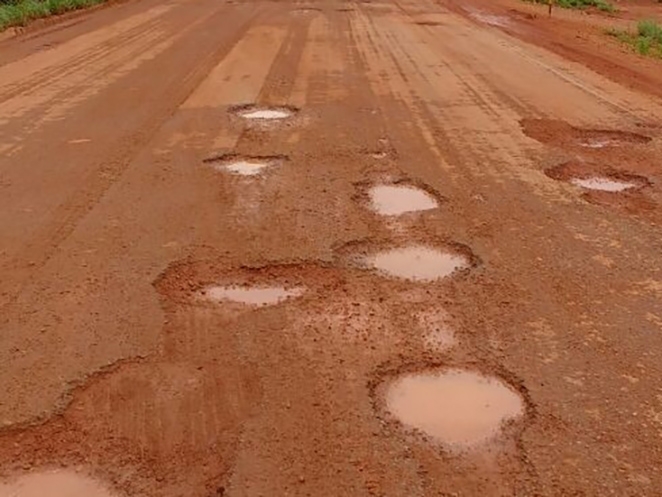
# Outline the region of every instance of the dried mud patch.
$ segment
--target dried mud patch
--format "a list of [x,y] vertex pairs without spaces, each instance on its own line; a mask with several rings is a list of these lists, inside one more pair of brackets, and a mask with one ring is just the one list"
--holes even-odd
[[527,136],[543,143],[559,146],[569,146],[587,149],[595,149],[612,148],[643,144],[650,142],[652,137],[633,132],[608,129],[595,129],[575,127],[563,121],[559,121],[543,119],[521,119],[520,124],[523,131]]

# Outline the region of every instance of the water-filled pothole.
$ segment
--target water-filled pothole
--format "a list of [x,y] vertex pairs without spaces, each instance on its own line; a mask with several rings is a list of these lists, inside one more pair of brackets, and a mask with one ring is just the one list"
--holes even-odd
[[638,186],[633,183],[601,177],[593,177],[589,178],[574,178],[569,181],[575,185],[586,189],[610,192],[620,192],[631,188],[635,188]]
[[519,394],[497,378],[484,376],[475,372],[456,369],[450,369],[443,371],[417,373],[400,376],[389,383],[384,393],[386,409],[404,425],[421,431],[440,443],[461,448],[474,446],[488,441],[498,434],[503,423],[509,420],[522,416],[524,412],[524,403]]
[[214,302],[232,302],[249,305],[260,306],[274,305],[282,302],[288,299],[303,295],[305,289],[301,287],[287,288],[279,286],[254,286],[250,287],[246,286],[211,286],[203,290],[202,294],[205,299]]
[[405,279],[429,282],[449,276],[456,271],[470,267],[470,261],[464,255],[422,245],[410,245],[391,249],[375,253],[365,257],[364,262],[369,266],[389,276]]
[[412,186],[398,185],[379,185],[370,188],[368,194],[370,198],[372,208],[380,214],[388,216],[399,215],[410,212],[429,210],[438,207],[437,201],[428,193],[423,190]]
[[617,170],[613,168],[587,162],[582,162],[576,161],[562,164],[546,170],[545,174],[551,178],[562,181],[566,181],[587,190],[615,193],[638,189],[649,185],[649,181],[645,177]]
[[561,146],[572,145],[588,148],[597,149],[647,143],[651,141],[650,137],[636,133],[617,130],[581,128],[572,126],[565,122],[561,121],[542,119],[524,119],[520,121],[523,132],[528,136],[544,143],[549,143]]
[[250,120],[259,120],[264,121],[283,120],[291,117],[298,111],[295,108],[286,106],[277,106],[273,107],[267,106],[246,105],[242,106],[233,107],[232,111],[242,118]]
[[88,477],[72,471],[60,470],[52,470],[22,476],[11,483],[0,484],[0,497],[42,497],[46,496],[53,497],[111,497],[115,495],[99,483]]
[[269,166],[268,164],[256,162],[244,161],[236,161],[221,167],[229,172],[240,175],[247,176],[252,176],[260,174],[263,170]]
[[264,172],[268,168],[279,165],[286,158],[279,156],[251,156],[247,157],[234,154],[225,154],[220,156],[207,159],[204,162],[209,164],[218,171],[244,176],[255,176]]

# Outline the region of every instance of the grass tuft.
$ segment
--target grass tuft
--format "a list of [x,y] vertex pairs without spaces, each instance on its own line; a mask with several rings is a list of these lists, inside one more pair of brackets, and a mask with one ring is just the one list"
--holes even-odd
[[[603,12],[615,12],[616,10],[615,6],[606,0],[554,0],[554,5],[562,8],[573,9],[580,9],[595,8]],[[526,0],[536,3],[549,4],[549,0]]]
[[0,0],[0,31],[15,26],[24,26],[33,20],[63,13],[70,11],[88,7],[104,2],[106,0]]
[[642,20],[638,22],[636,31],[612,29],[607,30],[607,34],[616,38],[622,42],[632,47],[637,53],[662,58],[662,26],[654,20]]

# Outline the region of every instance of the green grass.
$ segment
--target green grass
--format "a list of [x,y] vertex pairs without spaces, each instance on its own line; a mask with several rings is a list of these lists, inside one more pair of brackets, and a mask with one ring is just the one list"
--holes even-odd
[[98,4],[106,0],[0,0],[0,31],[1,31],[13,26],[24,26],[32,20],[83,8]]
[[[562,8],[573,9],[580,9],[595,8],[604,12],[615,12],[616,10],[615,6],[606,0],[553,0],[554,6],[558,6]],[[549,4],[549,0],[527,0],[529,1],[533,1],[534,3]]]
[[636,31],[612,29],[608,30],[607,34],[615,37],[624,43],[632,47],[638,54],[662,58],[662,25],[653,20],[643,20],[638,22]]

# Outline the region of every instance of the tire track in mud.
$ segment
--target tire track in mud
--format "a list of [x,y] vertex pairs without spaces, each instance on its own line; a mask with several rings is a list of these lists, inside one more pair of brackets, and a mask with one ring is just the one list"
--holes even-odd
[[[0,305],[9,314],[7,306],[14,302],[31,277],[36,274],[35,270],[45,265],[61,243],[73,232],[77,225],[102,197],[107,190],[113,185],[131,163],[132,158],[137,155],[173,112],[173,100],[176,107],[185,101],[211,69],[227,52],[232,45],[231,40],[240,38],[247,28],[252,16],[249,12],[244,12],[242,21],[237,24],[234,31],[226,35],[229,43],[225,45],[226,50],[213,50],[204,58],[201,63],[185,76],[167,99],[162,100],[161,108],[152,113],[148,121],[133,136],[124,138],[116,147],[119,151],[114,157],[106,157],[96,169],[94,175],[88,174],[87,184],[77,190],[67,201],[56,208],[54,218],[49,227],[24,247],[21,256],[25,260],[31,261],[28,266],[30,274],[22,275],[22,280],[2,282],[13,290],[5,293],[4,300]],[[224,10],[220,9],[204,22],[207,24],[213,24],[224,17]],[[15,261],[9,261],[2,266],[13,266]],[[180,49],[184,50],[191,40],[185,42]]]
[[[218,191],[234,191],[238,208],[227,223],[247,224],[250,197],[267,195],[269,209],[262,209],[236,246],[203,229],[183,251],[189,256],[170,265],[154,283],[165,317],[158,350],[142,360],[125,362],[86,381],[66,398],[66,407],[41,424],[0,429],[0,467],[13,473],[53,464],[84,465],[122,491],[156,496],[273,495],[288,492],[327,495],[543,495],[538,467],[530,457],[535,428],[559,438],[566,427],[530,394],[531,375],[510,359],[503,343],[532,294],[505,271],[500,253],[488,251],[494,237],[477,236],[468,226],[491,206],[471,205],[471,188],[457,188],[481,175],[462,171],[470,159],[488,159],[493,136],[480,143],[450,138],[430,102],[435,100],[432,75],[406,67],[428,60],[421,52],[409,53],[393,28],[382,33],[366,14],[351,31],[351,20],[335,15],[329,28],[346,74],[338,75],[322,66],[305,67],[330,48],[321,42],[307,59],[312,23],[290,29],[259,86],[253,105],[300,100],[298,116],[278,123],[249,124],[232,115],[221,120],[221,139],[236,155],[243,151],[288,157],[273,173],[242,178],[243,183],[218,173]],[[421,426],[397,419],[383,389],[408,374],[446,374],[449,370],[475,373],[500,382],[522,399],[520,412],[496,427],[497,438],[476,450],[454,451]],[[441,281],[415,281],[389,276],[365,263],[378,251],[413,244],[442,249],[464,260],[465,269],[451,271]],[[414,184],[435,198],[438,207],[387,219],[369,211],[366,189],[378,184]],[[205,293],[210,288],[306,288],[289,299],[258,307]],[[485,119],[493,119],[503,105],[498,96],[477,99],[476,83],[455,73],[462,94]],[[214,112],[232,111],[231,101],[186,115],[178,125],[185,129]],[[427,339],[431,324],[451,329],[452,344],[432,348]],[[341,82],[352,83],[341,97],[328,95]],[[531,219],[540,214],[539,203],[528,201]],[[213,150],[220,139],[209,136],[200,141]],[[241,84],[218,79],[218,91]],[[509,152],[516,148],[520,135],[507,144]],[[482,179],[504,172],[495,166]],[[191,174],[211,178],[203,168]],[[499,150],[506,162],[516,157]],[[280,234],[269,229],[280,224]]]
[[[260,487],[256,487],[250,486],[256,484],[255,482],[260,480],[257,478],[244,478],[238,477],[238,480],[234,480],[234,484],[229,488],[232,490],[238,491],[238,489],[243,487],[244,488],[243,492],[245,492],[247,488],[251,488],[255,491],[267,491],[269,488]],[[264,146],[264,140],[261,140],[261,146],[265,147]],[[326,137],[329,138],[333,141],[333,137]],[[279,485],[275,485],[277,489]],[[246,487],[247,484],[250,487]],[[304,136],[305,139],[305,133]]]

